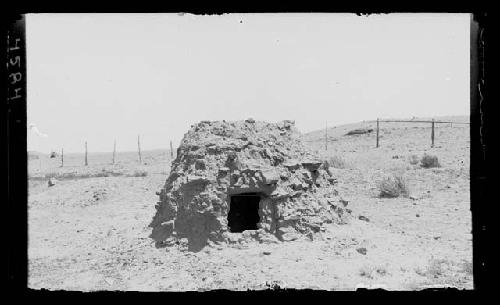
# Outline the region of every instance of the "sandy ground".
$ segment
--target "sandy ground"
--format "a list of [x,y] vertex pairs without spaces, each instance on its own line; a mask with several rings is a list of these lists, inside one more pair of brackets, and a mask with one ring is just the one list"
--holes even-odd
[[[155,192],[159,191],[167,178],[170,160],[167,151],[144,152],[143,163],[139,166],[136,153],[118,153],[117,164],[111,165],[111,154],[89,155],[89,167],[83,167],[83,155],[65,155],[65,167],[60,168],[60,159],[30,160],[29,203],[29,288],[58,290],[134,290],[145,291],[230,289],[234,290],[263,289],[272,287],[347,290],[365,287],[405,290],[447,286],[472,290],[472,244],[469,181],[469,129],[467,125],[436,127],[436,146],[430,149],[430,126],[410,124],[385,124],[381,131],[380,148],[375,149],[375,133],[344,137],[345,130],[374,124],[359,124],[330,130],[329,148],[325,155],[340,157],[346,161],[345,167],[333,169],[338,181],[337,189],[352,210],[353,218],[349,225],[332,225],[311,240],[307,238],[286,243],[271,241],[260,243],[243,238],[227,246],[212,245],[199,252],[188,252],[184,244],[166,248],[156,248],[149,236],[151,230],[148,226],[155,212],[154,206],[158,199]],[[411,198],[378,198],[377,180],[389,173],[400,173],[408,178]],[[414,154],[420,157],[425,153],[437,154],[442,167],[426,169],[410,164],[409,157]],[[324,132],[303,135],[311,147],[324,151]],[[49,188],[45,175],[62,175],[68,175]],[[117,175],[95,177],[104,170]]]

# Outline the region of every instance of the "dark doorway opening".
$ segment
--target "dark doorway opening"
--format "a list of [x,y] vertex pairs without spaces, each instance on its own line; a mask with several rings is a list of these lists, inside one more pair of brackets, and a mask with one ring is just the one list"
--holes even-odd
[[259,203],[261,198],[258,194],[254,193],[248,193],[242,194],[234,195],[230,197],[230,207],[228,215],[228,224],[230,232],[239,233],[237,232],[242,232],[245,230],[256,230],[258,229],[257,225],[260,219],[258,211],[259,211]]

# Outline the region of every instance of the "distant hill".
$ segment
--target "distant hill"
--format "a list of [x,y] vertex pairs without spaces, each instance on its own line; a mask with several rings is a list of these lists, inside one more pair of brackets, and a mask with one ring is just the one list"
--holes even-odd
[[[355,123],[344,124],[330,127],[327,130],[327,135],[329,139],[333,139],[338,138],[355,129],[374,128],[376,127],[376,119],[374,120],[357,122]],[[469,115],[463,115],[461,116],[447,116],[425,117],[418,117],[396,118],[380,118],[386,120],[430,120],[433,118],[438,121],[466,122],[469,122]],[[303,134],[303,141],[308,142],[323,141],[325,136],[325,129],[321,129]],[[390,126],[398,126],[394,123],[390,123]],[[383,127],[387,127],[389,123],[385,123]],[[414,123],[408,123],[411,124],[416,124]]]

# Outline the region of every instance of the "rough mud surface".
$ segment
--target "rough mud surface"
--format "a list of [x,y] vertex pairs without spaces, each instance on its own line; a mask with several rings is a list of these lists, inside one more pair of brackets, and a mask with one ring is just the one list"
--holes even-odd
[[275,123],[260,122],[250,119],[245,121],[228,122],[224,121],[205,121],[195,125],[185,135],[177,152],[177,158],[173,163],[170,175],[160,194],[160,201],[156,207],[157,212],[151,224],[153,228],[152,236],[159,246],[171,244],[176,240],[169,237],[187,238],[190,250],[199,251],[209,242],[230,242],[232,237],[228,225],[228,218],[231,196],[251,193],[260,196],[258,230],[252,234],[257,240],[271,238],[270,234],[274,234],[280,241],[295,239],[300,234],[309,236],[324,229],[323,223],[345,223],[348,218],[333,186],[336,180],[331,174],[327,165],[316,155],[303,146],[298,132],[291,121]]
[[[142,160],[149,164],[137,164],[136,154],[117,154],[118,164],[110,165],[111,155],[89,155],[89,167],[82,167],[83,155],[65,156],[65,168],[59,168],[60,161],[44,156],[30,161],[29,202],[29,287],[36,289],[99,290],[137,290],[144,291],[228,289],[242,290],[274,287],[353,290],[357,287],[380,287],[388,289],[409,290],[440,286],[452,286],[472,290],[472,245],[469,184],[469,128],[441,126],[436,130],[436,146],[430,149],[430,127],[396,124],[382,126],[380,148],[375,149],[375,134],[344,136],[350,129],[374,127],[365,123],[340,130],[337,137],[332,130],[327,155],[344,159],[346,166],[331,170],[338,183],[333,187],[352,211],[352,218],[348,224],[324,224],[325,230],[292,241],[282,242],[273,235],[259,240],[247,233],[230,233],[229,243],[208,245],[198,252],[188,251],[188,241],[182,238],[168,247],[158,249],[150,236],[152,229],[149,225],[156,212],[157,192],[164,188],[171,161],[167,152],[144,152]],[[406,198],[379,198],[376,181],[387,173],[403,173],[410,183],[410,196]],[[420,157],[425,153],[437,155],[442,167],[426,169],[411,163],[414,154]],[[324,149],[324,136],[321,131],[316,139],[314,133],[303,137],[310,148]],[[64,172],[72,172],[49,188],[44,175],[56,176]],[[104,168],[124,175],[98,176]]]

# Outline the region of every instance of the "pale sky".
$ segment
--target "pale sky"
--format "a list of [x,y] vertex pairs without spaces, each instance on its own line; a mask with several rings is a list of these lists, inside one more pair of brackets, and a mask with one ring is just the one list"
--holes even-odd
[[83,152],[85,140],[90,151],[112,151],[114,138],[119,151],[137,150],[137,135],[141,135],[141,149],[168,148],[171,139],[176,147],[191,125],[202,120],[240,120],[248,118],[273,122],[292,118],[300,131],[307,132],[334,125],[388,117],[466,115],[470,113],[469,88],[470,51],[469,34],[470,18],[468,14],[401,14],[358,16],[351,14],[234,14],[206,16],[167,14],[32,14],[27,17],[28,124],[35,124],[45,138],[28,129],[28,150],[46,152],[63,148],[65,152]]

